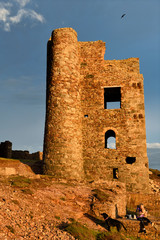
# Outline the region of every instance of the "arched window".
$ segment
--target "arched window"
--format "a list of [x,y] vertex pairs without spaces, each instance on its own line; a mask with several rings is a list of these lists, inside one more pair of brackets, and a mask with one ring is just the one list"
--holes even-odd
[[112,130],[108,130],[105,134],[105,148],[112,149],[116,149],[116,136],[114,131]]

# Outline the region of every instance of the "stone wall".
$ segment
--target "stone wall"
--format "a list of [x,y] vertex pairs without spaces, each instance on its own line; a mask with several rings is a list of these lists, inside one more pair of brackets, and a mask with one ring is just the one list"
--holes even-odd
[[[143,76],[139,72],[139,58],[131,58],[123,60],[104,60],[105,47],[105,43],[101,41],[91,42],[78,42],[76,32],[70,28],[53,30],[52,36],[48,43],[47,68],[47,90],[46,113],[45,135],[44,142],[44,172],[59,178],[63,178],[92,181],[96,181],[100,179],[107,180],[114,180],[124,182],[127,186],[127,190],[132,191],[140,191],[147,192],[149,183],[148,162],[146,147],[146,137],[145,120],[144,101]],[[114,139],[116,146],[113,150],[108,143],[111,137]],[[108,105],[117,103],[118,101],[119,107],[108,107]]]
[[48,174],[56,175],[57,177],[61,177],[77,179],[83,179],[84,177],[83,161],[82,156],[82,126],[81,99],[79,86],[80,76],[79,51],[76,32],[72,29],[63,29],[63,31],[57,30],[54,31],[51,38],[48,43],[47,74],[47,98],[46,121],[44,148],[45,170]]
[[4,141],[6,142],[1,142],[0,145],[0,157],[5,158],[22,159],[38,160],[36,161],[44,159],[43,158],[43,153],[38,151],[38,152],[33,153],[29,153],[29,151],[25,150],[26,151],[20,150],[12,150],[12,143],[9,141]]
[[100,216],[102,216],[100,214],[104,212],[106,213],[113,218],[116,218],[120,216],[125,216],[126,214],[126,187],[124,183],[118,183],[115,181],[94,181],[93,183],[89,184],[93,188],[92,192],[92,196],[94,196],[94,198],[92,200],[92,207],[91,209],[95,215]]
[[160,205],[160,194],[156,193],[145,194],[129,193],[131,194],[127,194],[127,208],[132,210],[135,211],[137,207],[140,203],[143,203],[145,207],[148,211],[148,216],[154,216],[160,218],[160,211],[159,213]]
[[26,159],[30,160],[28,159],[33,160],[42,160],[43,158],[43,153],[38,151],[38,152],[33,153],[29,153],[29,151],[15,150],[13,150],[12,153],[12,158],[15,159]]
[[0,145],[0,157],[7,158],[11,158],[12,154],[12,143],[9,141],[4,141],[6,142],[1,142]]
[[12,158],[15,159],[30,159],[30,155],[29,151],[15,150],[13,150],[12,153]]

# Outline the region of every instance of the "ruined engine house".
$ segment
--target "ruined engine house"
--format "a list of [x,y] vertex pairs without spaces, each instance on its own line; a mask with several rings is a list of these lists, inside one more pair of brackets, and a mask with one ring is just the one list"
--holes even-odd
[[71,28],[63,28],[54,30],[47,46],[47,83],[46,116],[44,146],[44,169],[45,173],[53,175],[57,178],[70,179],[75,179],[78,181],[99,181],[112,180],[126,183],[127,189],[131,191],[138,191],[147,192],[149,183],[148,164],[146,145],[145,112],[144,107],[144,98],[143,77],[139,69],[139,58],[132,58],[121,60],[104,60],[105,48],[105,43],[101,41],[89,42],[79,42],[77,39],[77,33]]

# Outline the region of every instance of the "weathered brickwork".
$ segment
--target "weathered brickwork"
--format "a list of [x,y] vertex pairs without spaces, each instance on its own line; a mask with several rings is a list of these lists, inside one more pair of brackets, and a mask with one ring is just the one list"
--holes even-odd
[[[147,192],[149,184],[148,161],[146,147],[146,137],[145,122],[144,101],[143,76],[139,72],[139,58],[133,58],[122,60],[104,60],[105,47],[105,43],[101,41],[91,42],[77,42],[77,33],[71,28],[58,29],[53,31],[51,38],[48,42],[47,69],[47,90],[46,113],[45,135],[44,142],[44,171],[48,174],[54,175],[55,177],[90,181],[94,180],[111,180],[125,182],[128,190],[140,191]],[[109,145],[109,141],[112,137],[117,145],[113,150]],[[109,104],[115,104],[116,101],[120,106],[108,108]]]

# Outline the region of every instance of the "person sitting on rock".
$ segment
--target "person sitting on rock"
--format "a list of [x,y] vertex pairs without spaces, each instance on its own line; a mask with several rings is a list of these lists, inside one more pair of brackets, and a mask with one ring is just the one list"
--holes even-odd
[[140,229],[139,233],[143,232],[146,233],[145,225],[146,226],[150,223],[153,227],[153,223],[147,218],[147,211],[144,206],[145,205],[141,204],[137,206],[136,212],[137,220],[141,221],[140,222]]

